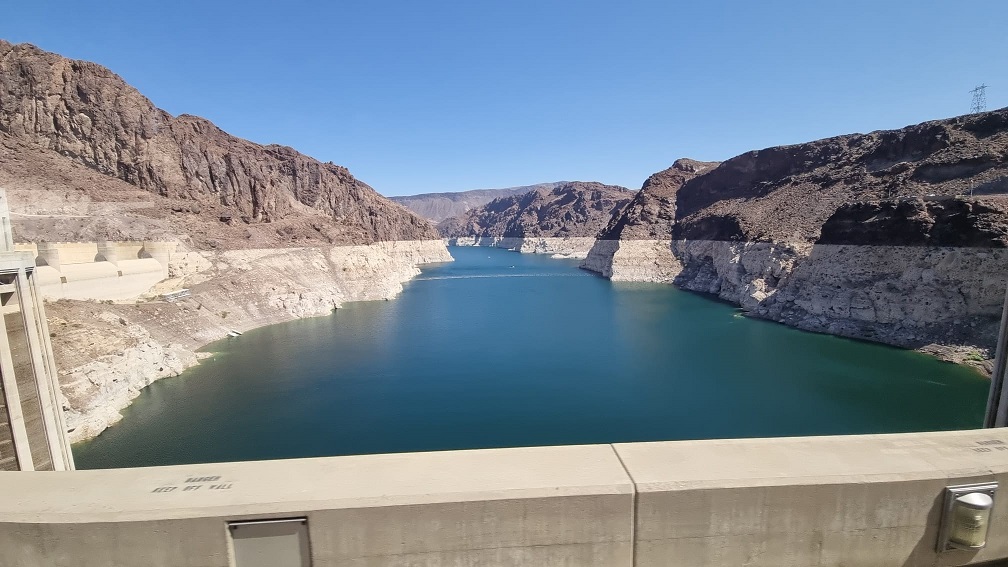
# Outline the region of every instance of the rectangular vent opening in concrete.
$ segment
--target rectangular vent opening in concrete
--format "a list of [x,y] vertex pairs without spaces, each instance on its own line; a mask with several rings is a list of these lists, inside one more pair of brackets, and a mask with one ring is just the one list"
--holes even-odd
[[288,519],[230,522],[228,526],[234,553],[235,567],[311,567],[307,521],[306,517]]

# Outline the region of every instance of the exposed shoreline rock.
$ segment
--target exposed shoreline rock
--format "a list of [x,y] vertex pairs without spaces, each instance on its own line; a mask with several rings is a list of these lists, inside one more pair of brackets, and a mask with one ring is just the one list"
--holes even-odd
[[746,314],[810,331],[881,343],[921,351],[957,363],[972,365],[989,373],[1005,294],[1004,282],[1008,280],[1008,248],[854,245],[712,241],[631,240],[627,241],[599,240],[581,267],[616,281],[639,281],[672,284],[682,289],[712,295],[740,306]]
[[600,238],[594,242],[581,267],[614,281],[668,283],[672,283],[675,277],[682,269],[682,265],[672,252],[671,240],[620,240]]
[[390,299],[402,292],[402,284],[419,273],[418,265],[452,260],[441,240],[384,242],[364,245],[323,248],[236,250],[217,252],[191,252],[180,256],[171,279],[158,285],[154,295],[183,287],[191,290],[191,296],[170,304],[155,298],[137,303],[109,304],[67,300],[48,303],[46,307],[51,326],[71,443],[90,439],[122,418],[120,413],[146,386],[159,379],[175,376],[197,363],[203,355],[196,350],[227,335],[230,330],[242,331],[299,318],[328,315],[345,302]]
[[457,237],[444,239],[448,246],[477,246],[502,248],[523,253],[548,254],[558,258],[571,258],[582,259],[586,257],[594,244],[596,239],[590,237]]
[[1008,108],[995,111],[927,122],[895,130],[839,136],[806,143],[747,152],[718,164],[678,159],[671,168],[652,175],[630,205],[613,218],[581,266],[614,280],[665,282],[738,304],[749,314],[803,329],[911,348],[988,369],[999,324],[1008,274]]

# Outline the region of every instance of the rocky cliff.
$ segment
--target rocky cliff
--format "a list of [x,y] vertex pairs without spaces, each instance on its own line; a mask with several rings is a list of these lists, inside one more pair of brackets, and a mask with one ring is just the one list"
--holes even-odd
[[748,152],[706,169],[674,167],[655,176],[677,175],[667,186],[659,206],[626,208],[611,224],[582,265],[614,279],[668,282],[737,303],[749,313],[802,328],[937,352],[960,361],[994,345],[1008,273],[1005,254],[1008,228],[1008,109],[925,123],[897,130],[848,135],[802,144]]
[[461,215],[467,211],[481,206],[497,198],[519,195],[542,189],[549,190],[560,186],[567,182],[553,182],[524,186],[495,189],[483,189],[455,192],[421,194],[409,196],[398,196],[390,197],[393,201],[399,203],[417,214],[434,222],[439,222],[447,218]]
[[[0,186],[7,187],[15,239],[20,242],[171,239],[181,243],[169,266],[170,277],[142,296],[114,304],[63,300],[46,304],[72,441],[94,436],[119,418],[119,411],[153,380],[175,375],[198,361],[197,348],[237,330],[328,313],[346,301],[388,299],[400,292],[402,283],[417,274],[419,264],[452,260],[431,223],[381,196],[342,167],[317,161],[287,147],[257,144],[228,135],[205,119],[185,115],[173,118],[104,67],[0,40]],[[160,294],[187,287],[192,295],[175,303],[164,302]]]
[[319,162],[285,146],[256,144],[227,134],[205,119],[187,115],[172,117],[110,71],[95,63],[71,60],[26,44],[14,45],[0,40],[0,133],[5,151],[25,154],[24,160],[35,161],[32,150],[47,149],[95,171],[160,196],[189,212],[193,208],[227,223],[243,224],[280,223],[295,232],[306,226],[322,241],[352,244],[392,240],[419,240],[439,237],[430,223],[382,197],[339,165]]
[[628,205],[614,215],[587,252],[583,267],[618,281],[669,281],[680,267],[677,260],[672,256],[669,244],[676,218],[676,200],[679,189],[688,181],[718,165],[718,162],[703,162],[684,158],[675,161],[671,167],[650,176]]
[[702,162],[684,158],[675,161],[672,166],[649,177],[628,205],[611,219],[607,226],[598,234],[601,240],[629,239],[653,239],[670,238],[676,215],[676,200],[678,192],[684,183],[717,166],[719,162]]
[[823,223],[840,207],[855,202],[910,197],[1008,194],[1008,109],[919,124],[896,130],[842,136],[801,144],[754,151],[731,158],[703,175],[686,182],[677,193],[675,238],[759,241],[816,241]]

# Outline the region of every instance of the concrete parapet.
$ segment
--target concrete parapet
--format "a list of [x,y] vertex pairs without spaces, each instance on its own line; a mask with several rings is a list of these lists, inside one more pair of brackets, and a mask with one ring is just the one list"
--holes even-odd
[[13,244],[13,250],[18,251],[30,252],[32,254],[33,258],[38,256],[37,247],[37,243],[23,243],[17,242]]
[[[1008,559],[1008,429],[953,432],[806,438],[696,441],[396,454],[76,472],[72,474],[0,473],[0,555],[17,565],[62,564],[227,565],[229,521],[300,517],[307,519],[312,565],[440,565],[799,566],[960,565]],[[943,488],[968,481],[1000,481],[987,547],[979,551],[935,552]]]
[[631,564],[633,488],[609,445],[381,455],[79,472],[72,475],[0,475],[0,555],[18,565],[53,564],[53,558],[72,558],[75,566],[122,565],[226,565],[227,521],[298,516],[307,517],[313,565],[627,565]]

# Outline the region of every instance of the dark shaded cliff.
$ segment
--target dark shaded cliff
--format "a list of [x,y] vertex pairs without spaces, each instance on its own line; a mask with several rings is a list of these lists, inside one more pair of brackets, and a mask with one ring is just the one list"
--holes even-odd
[[[173,118],[108,69],[94,63],[71,60],[27,44],[15,45],[0,40],[0,135],[4,152],[18,152],[18,161],[54,159],[51,154],[39,158],[37,150],[53,152],[100,173],[175,202],[185,203],[186,209],[214,213],[223,221],[249,225],[304,218],[307,225],[323,219],[335,226],[305,230],[333,243],[362,243],[383,240],[433,239],[439,236],[431,224],[381,196],[368,185],[354,178],[346,168],[330,163],[322,163],[285,146],[256,144],[230,135],[203,118],[186,115]],[[288,230],[301,231],[296,225]]]
[[500,198],[458,217],[449,218],[438,225],[444,237],[594,237],[632,198],[635,193],[623,187],[607,185],[595,182],[570,182],[550,190],[541,189],[521,195]]
[[905,198],[893,201],[861,202],[843,205],[823,224],[819,244],[893,246],[925,246],[1003,248],[1008,247],[1008,200],[996,197],[980,198],[931,197],[927,198]]
[[1008,192],[1008,108],[997,111],[923,123],[901,129],[840,136],[797,145],[777,147],[742,154],[685,183],[677,193],[674,238],[695,240],[792,241],[816,242],[823,224],[841,207],[854,203],[913,197],[998,194]]
[[599,239],[667,239],[671,237],[676,214],[676,199],[679,189],[688,181],[718,165],[718,162],[702,162],[686,158],[675,160],[671,167],[650,176],[623,211],[614,216],[599,235]]

